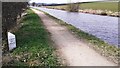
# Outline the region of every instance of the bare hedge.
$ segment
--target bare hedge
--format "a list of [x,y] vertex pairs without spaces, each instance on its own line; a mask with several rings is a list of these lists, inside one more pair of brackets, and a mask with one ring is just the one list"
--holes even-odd
[[20,16],[21,16],[22,12],[26,11],[24,10],[28,8],[27,7],[28,3],[26,2],[2,2],[2,39],[7,41],[7,32],[12,29],[16,26],[17,26],[17,17]]

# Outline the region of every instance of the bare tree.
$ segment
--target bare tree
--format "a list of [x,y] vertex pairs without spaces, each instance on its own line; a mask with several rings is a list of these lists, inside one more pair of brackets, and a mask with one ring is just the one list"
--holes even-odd
[[73,12],[78,12],[79,8],[79,3],[72,3],[71,0],[69,0],[68,9],[68,11]]

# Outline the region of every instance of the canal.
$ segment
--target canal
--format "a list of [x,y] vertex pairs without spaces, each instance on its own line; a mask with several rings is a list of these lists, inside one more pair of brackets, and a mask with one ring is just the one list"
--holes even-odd
[[48,13],[53,16],[64,21],[65,22],[70,24],[76,27],[77,28],[78,28],[83,31],[93,35],[110,44],[113,45],[117,46],[118,44],[118,17],[114,17],[106,16],[96,15],[84,13],[70,12],[65,11],[61,10],[51,9],[46,8],[34,7],[36,8],[43,11]]

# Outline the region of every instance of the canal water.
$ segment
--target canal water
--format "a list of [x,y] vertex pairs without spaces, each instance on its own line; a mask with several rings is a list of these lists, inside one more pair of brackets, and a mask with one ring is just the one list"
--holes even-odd
[[114,17],[106,16],[96,15],[84,13],[70,12],[65,11],[61,10],[51,9],[45,8],[35,7],[38,9],[48,13],[53,16],[64,21],[65,22],[70,24],[78,28],[83,31],[93,35],[110,44],[113,45],[117,46],[118,44],[118,17]]

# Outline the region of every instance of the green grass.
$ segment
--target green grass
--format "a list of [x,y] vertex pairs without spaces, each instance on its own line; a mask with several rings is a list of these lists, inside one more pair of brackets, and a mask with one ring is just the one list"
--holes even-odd
[[94,36],[83,31],[71,25],[64,22],[63,21],[52,16],[47,13],[44,14],[46,14],[57,22],[61,25],[67,27],[71,32],[72,30],[72,34],[73,33],[79,38],[82,40],[84,40],[82,41],[90,44],[90,47],[94,48],[96,51],[100,53],[104,56],[105,56],[110,60],[116,62],[114,63],[118,63],[119,58],[120,58],[119,54],[120,52],[120,48],[115,47],[117,46],[111,45],[110,45],[107,43]]
[[94,2],[92,3],[86,3],[80,4],[80,8],[83,9],[94,9],[97,10],[95,9],[105,10],[118,11],[118,2]]
[[[118,2],[92,2],[88,3],[81,3],[80,5],[80,9],[94,9],[97,10],[95,9],[105,10],[118,11]],[[54,8],[63,9],[67,10],[68,6],[69,5],[63,5],[59,6],[47,6],[50,8]]]
[[26,17],[25,16],[22,22],[23,26],[16,32],[15,33],[17,40],[17,47],[11,54],[14,59],[13,58],[12,62],[11,62],[6,65],[15,66],[56,66],[61,65],[56,55],[55,54],[55,49],[51,46],[54,44],[50,42],[52,42],[49,37],[49,33],[46,30],[42,23],[42,22],[38,16],[39,15],[37,15],[31,10],[27,10],[28,14]]

